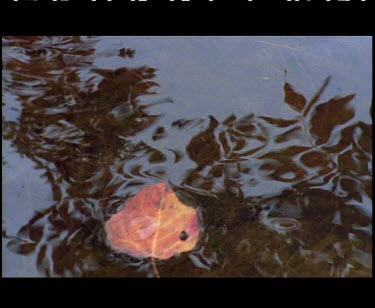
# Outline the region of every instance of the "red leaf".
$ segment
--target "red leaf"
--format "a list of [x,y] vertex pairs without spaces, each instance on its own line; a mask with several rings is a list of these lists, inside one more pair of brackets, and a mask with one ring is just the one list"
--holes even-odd
[[127,253],[135,257],[142,258],[148,257],[162,259],[166,259],[171,257],[175,254],[193,249],[197,242],[199,237],[200,228],[196,211],[194,208],[187,206],[180,201],[169,187],[164,183],[159,183],[152,186],[145,187],[140,190],[138,194],[127,202],[123,210],[112,216],[107,222],[105,226],[108,239],[113,249],[118,251]]

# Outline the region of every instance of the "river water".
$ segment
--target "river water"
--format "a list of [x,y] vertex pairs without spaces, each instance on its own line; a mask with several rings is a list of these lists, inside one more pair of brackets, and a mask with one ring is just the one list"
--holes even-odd
[[2,275],[6,277],[156,277],[150,258],[138,258],[112,250],[106,238],[104,223],[144,186],[167,182],[182,202],[196,209],[201,227],[198,243],[193,249],[164,260],[155,260],[161,277],[366,277],[372,274],[372,37],[137,37],[2,37],[3,106],[3,200]]

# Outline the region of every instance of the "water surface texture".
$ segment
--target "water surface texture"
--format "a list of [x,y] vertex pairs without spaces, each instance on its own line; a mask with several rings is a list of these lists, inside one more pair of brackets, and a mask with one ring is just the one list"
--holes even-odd
[[107,242],[104,224],[111,216],[124,208],[125,202],[146,185],[168,182],[180,200],[197,210],[201,227],[199,241],[193,250],[178,254],[166,260],[155,260],[160,277],[368,277],[372,274],[372,39],[368,37],[2,37],[2,108],[3,112],[2,159],[3,180],[2,221],[2,275],[7,277],[38,276],[71,277],[156,277],[150,258],[140,259],[113,251]]

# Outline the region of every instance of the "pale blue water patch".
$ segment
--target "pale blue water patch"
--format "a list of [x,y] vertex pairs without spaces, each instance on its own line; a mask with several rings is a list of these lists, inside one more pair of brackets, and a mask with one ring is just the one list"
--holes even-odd
[[[309,100],[320,87],[327,76],[332,75],[332,82],[321,100],[330,98],[334,95],[346,95],[350,93],[357,93],[356,108],[360,118],[368,117],[368,108],[370,104],[372,87],[368,80],[371,80],[372,72],[371,66],[372,42],[371,37],[107,37],[97,42],[98,55],[106,52],[110,55],[124,47],[135,49],[136,53],[134,59],[124,59],[124,65],[137,66],[147,65],[158,68],[156,81],[161,85],[161,94],[170,96],[175,99],[178,107],[171,107],[172,111],[166,116],[181,117],[186,116],[197,117],[203,114],[210,114],[221,120],[231,113],[240,114],[252,112],[258,114],[283,117],[289,117],[294,112],[283,106],[283,85],[286,80],[295,86],[296,90],[305,95]],[[117,68],[119,63],[108,57],[96,57],[95,64],[100,67]]]
[[[52,205],[52,194],[50,185],[42,175],[44,171],[35,169],[35,165],[32,161],[16,152],[10,145],[10,141],[3,141],[3,158],[2,173],[3,177],[2,188],[2,227],[6,232],[8,236],[16,236],[20,228],[33,217],[36,211],[45,209]],[[9,277],[20,277],[24,276],[29,277],[40,276],[35,265],[35,257],[12,253],[5,245],[9,240],[2,238],[2,261],[3,259],[2,275]]]
[[13,234],[18,231],[23,224],[30,219],[36,211],[44,209],[50,206],[53,202],[51,188],[43,174],[46,171],[42,169],[35,169],[35,163],[30,160],[26,157],[22,156],[9,146],[9,141],[3,141],[3,155],[5,158],[5,165],[3,161],[3,181],[2,185],[3,193],[3,217],[5,217],[5,223],[8,225],[7,230],[9,234]]

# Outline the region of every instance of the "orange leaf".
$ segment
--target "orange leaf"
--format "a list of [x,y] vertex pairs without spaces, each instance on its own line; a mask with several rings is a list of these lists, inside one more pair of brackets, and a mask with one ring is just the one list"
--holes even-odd
[[113,249],[118,251],[127,253],[135,257],[142,258],[152,257],[151,258],[165,259],[169,258],[176,254],[193,249],[197,242],[199,237],[200,228],[196,211],[195,209],[184,204],[180,201],[166,183],[159,183],[152,186],[148,186],[141,189],[136,196],[126,202],[124,209],[113,215],[106,223],[105,228],[107,233],[107,237]]

